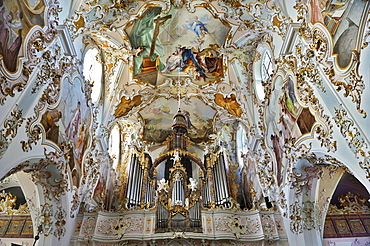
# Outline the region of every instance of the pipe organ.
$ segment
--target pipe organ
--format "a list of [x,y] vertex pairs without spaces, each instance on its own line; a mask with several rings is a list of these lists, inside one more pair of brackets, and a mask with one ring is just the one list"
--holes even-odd
[[127,209],[148,209],[156,211],[156,232],[183,231],[202,232],[201,211],[213,207],[222,206],[227,209],[231,207],[230,193],[228,188],[227,175],[227,167],[224,154],[220,149],[211,153],[205,154],[203,163],[195,154],[189,152],[190,140],[186,135],[187,131],[185,118],[180,111],[175,115],[172,134],[167,139],[167,148],[153,163],[150,155],[146,152],[140,152],[136,147],[132,149],[131,158],[128,169],[126,200],[126,204]]
[[152,205],[153,199],[153,180],[148,176],[148,171],[151,165],[151,160],[150,156],[146,153],[141,153],[134,149],[133,148],[131,155],[131,159],[129,167],[126,197],[127,203],[126,205],[128,209],[139,206],[141,208],[147,207],[148,208]]
[[[205,166],[207,166],[207,170],[209,173],[210,177],[209,179],[212,180],[213,185],[210,187],[209,180],[206,181],[206,187],[204,187],[204,192],[205,200],[208,207],[213,201],[215,205],[222,205],[228,208],[231,204],[229,200],[230,196],[228,188],[227,176],[226,169],[226,165],[223,151],[219,151],[218,153],[212,154],[207,154]],[[211,188],[214,195],[211,200],[210,192]]]

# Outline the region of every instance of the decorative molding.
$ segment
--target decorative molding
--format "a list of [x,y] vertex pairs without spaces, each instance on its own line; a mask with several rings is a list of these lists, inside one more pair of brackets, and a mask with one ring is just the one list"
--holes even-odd
[[295,201],[294,203],[289,206],[290,229],[292,233],[299,234],[303,233],[302,216],[302,208],[298,201]]
[[29,140],[22,140],[21,142],[23,151],[27,152],[32,150],[32,145],[37,143],[42,132],[42,125],[38,121],[48,105],[53,105],[59,100],[60,96],[61,79],[66,74],[72,74],[76,71],[79,71],[78,62],[73,59],[75,58],[61,57],[60,45],[59,47],[56,43],[51,50],[47,50],[42,54],[40,62],[41,69],[36,80],[36,84],[32,91],[34,93],[42,87],[46,86],[43,93],[34,109],[35,115],[27,118],[26,127],[26,132]]
[[[321,23],[316,23],[314,26],[310,25],[308,6],[304,1],[296,1],[294,8],[296,8],[298,12],[298,19],[301,23],[300,34],[307,43],[312,53],[310,56],[318,62],[323,68],[328,79],[338,92],[342,90],[344,91],[344,97],[350,96],[353,103],[355,103],[357,111],[365,118],[367,114],[361,107],[362,95],[365,89],[365,84],[362,77],[359,73],[360,57],[360,53],[361,47],[352,49],[352,56],[351,61],[348,66],[344,69],[338,67],[335,62],[336,58],[332,50],[334,47],[332,38],[326,29]],[[368,45],[366,41],[362,46],[363,47]],[[368,34],[365,34],[365,39],[367,38]],[[361,41],[362,37],[360,37]]]
[[18,132],[18,130],[21,126],[25,118],[23,117],[22,116],[22,110],[18,110],[18,105],[15,105],[15,106],[9,117],[4,121],[4,128],[0,130],[0,159],[1,159],[11,143],[13,138],[15,138]]
[[17,197],[9,192],[5,193],[5,190],[2,190],[4,191],[0,193],[0,215],[29,215],[30,213],[29,208],[28,210],[27,202],[21,205],[20,204],[18,209],[14,208],[14,207],[16,204]]
[[366,30],[363,38],[363,43],[361,47],[361,49],[363,49],[367,47],[369,43],[368,39],[370,35],[370,18],[368,18],[367,23],[367,25],[365,29]]
[[370,214],[369,201],[364,197],[358,194],[354,194],[349,191],[345,195],[341,195],[338,199],[340,208],[339,209],[336,205],[330,204],[327,213],[328,215],[345,214]]
[[342,135],[347,142],[348,146],[355,155],[357,159],[361,158],[362,159],[359,163],[360,167],[364,170],[366,174],[368,179],[370,180],[370,171],[369,164],[370,152],[368,144],[365,140],[358,128],[355,125],[353,120],[349,117],[347,111],[341,105],[340,108],[335,108],[335,113],[334,120],[340,130]]
[[[351,70],[349,76],[349,81],[347,81],[342,78],[338,78],[335,73],[333,66],[328,67],[323,69],[328,76],[332,84],[336,87],[336,91],[344,90],[344,97],[351,96],[352,100],[355,104],[358,112],[363,115],[363,118],[366,118],[367,114],[361,107],[362,95],[365,89],[365,83],[362,78],[362,76],[358,74],[359,62],[355,69]],[[356,55],[358,61],[359,59],[359,53],[356,51],[351,51]]]
[[73,195],[71,203],[72,204],[71,206],[70,213],[70,217],[73,218],[75,217],[75,211],[79,209],[81,202],[80,203],[81,195],[80,197],[77,189],[77,188],[74,187],[72,193],[73,191]]
[[311,52],[308,51],[305,55],[304,53],[303,55],[302,48],[297,44],[296,49],[297,56],[301,59],[299,59],[300,63],[297,68],[297,85],[298,95],[301,102],[305,105],[309,106],[312,111],[315,112],[316,120],[320,120],[321,124],[316,124],[310,132],[314,132],[317,139],[321,142],[321,146],[326,147],[328,151],[335,152],[337,148],[336,145],[336,141],[333,141],[333,135],[332,124],[329,116],[324,114],[324,109],[315,95],[310,83],[320,83],[315,81],[320,80],[317,75],[317,73],[310,70],[315,68],[313,68],[314,65],[310,62]]
[[44,192],[44,196],[50,200],[54,198],[58,201],[60,201],[61,196],[66,194],[68,186],[68,176],[66,170],[67,163],[69,159],[68,154],[70,149],[66,147],[63,152],[51,152],[47,153],[45,148],[44,152],[45,158],[41,159],[37,163],[29,164],[23,167],[23,171],[31,174],[31,178],[35,184],[40,184],[43,188]]
[[39,223],[35,224],[39,226],[41,225],[42,227],[42,231],[45,236],[47,236],[51,234],[53,230],[53,207],[51,204],[45,203],[45,204],[40,206],[41,210],[41,212],[39,216],[38,215],[39,221]]
[[66,231],[65,225],[66,223],[66,212],[63,208],[62,206],[58,206],[56,211],[54,215],[55,221],[54,226],[55,224],[54,237],[55,235],[58,239],[59,240],[65,235]]
[[124,217],[126,218],[121,218],[118,220],[116,225],[111,228],[113,230],[113,234],[117,236],[118,239],[122,239],[125,234],[131,231],[142,231],[144,226],[144,222],[142,218],[134,217]]
[[74,40],[79,36],[86,33],[90,32],[94,30],[102,30],[106,29],[111,30],[115,30],[121,26],[123,21],[128,20],[130,16],[139,5],[139,1],[127,0],[118,0],[111,4],[102,4],[89,2],[85,4],[81,5],[80,9],[76,11],[76,15],[66,20],[64,24],[67,26],[72,40]]

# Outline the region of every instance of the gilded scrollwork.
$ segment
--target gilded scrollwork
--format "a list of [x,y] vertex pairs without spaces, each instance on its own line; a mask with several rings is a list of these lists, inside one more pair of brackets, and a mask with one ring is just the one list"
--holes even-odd
[[302,216],[302,207],[298,201],[295,201],[294,203],[289,206],[289,211],[290,225],[290,229],[293,233],[298,234],[299,234],[303,233]]
[[[310,85],[310,83],[319,84],[320,86],[320,79],[317,72],[314,72],[315,70],[314,66],[307,66],[311,63],[308,62],[310,55],[310,51],[304,55],[302,51],[301,46],[297,45],[296,48],[297,55],[300,57],[301,64],[298,65],[297,70],[297,86],[299,98],[304,104],[309,106],[316,114],[319,119],[325,124],[317,124],[312,130],[315,134],[317,138],[321,143],[321,146],[326,147],[328,151],[335,152],[336,150],[336,141],[333,141],[333,135],[332,124],[329,116],[324,114],[324,109],[317,97],[315,95],[314,91]],[[309,70],[314,68],[314,71]],[[314,77],[311,77],[313,73]]]
[[297,0],[294,5],[293,8],[297,10],[297,19],[300,23],[301,22],[305,23],[305,18],[308,14],[309,12],[309,8],[307,4],[306,5],[306,1],[302,0]]
[[42,131],[42,125],[37,122],[48,105],[53,105],[59,100],[62,75],[71,74],[77,71],[79,71],[78,62],[72,58],[61,55],[60,45],[59,47],[56,43],[50,50],[48,49],[42,54],[39,62],[40,68],[35,85],[32,89],[32,93],[34,93],[40,89],[45,87],[43,93],[34,109],[35,115],[27,118],[26,129],[28,140],[22,140],[21,142],[23,151],[27,152],[31,150],[33,144],[37,144],[37,141],[40,140]]
[[77,10],[75,15],[65,21],[65,24],[68,28],[71,36],[73,40],[79,36],[79,35],[84,34],[93,30],[105,30],[103,29],[114,30],[120,27],[122,22],[129,19],[130,15],[139,4],[139,1],[127,0],[120,0],[112,2],[111,5],[95,3],[96,4],[86,3],[81,5],[80,9]]
[[27,204],[28,203],[25,203],[16,208],[16,203],[17,197],[9,192],[5,192],[5,190],[2,190],[4,191],[0,193],[0,214],[3,215],[13,215],[30,214]]
[[0,160],[8,148],[13,138],[15,138],[18,132],[18,130],[21,126],[25,118],[21,116],[23,111],[18,109],[18,105],[15,105],[15,106],[9,117],[4,121],[4,128],[0,130]]
[[140,232],[143,228],[143,219],[141,218],[130,217],[126,217],[124,218],[120,218],[117,222],[115,226],[114,224],[111,228],[113,232],[113,234],[117,236],[118,239],[122,239],[123,236],[128,232],[135,231],[139,230]]
[[338,199],[339,205],[339,209],[336,204],[335,206],[334,204],[329,204],[329,208],[328,209],[327,214],[333,215],[337,214],[369,214],[370,212],[369,203],[366,198],[358,194],[354,194],[349,191],[348,190],[347,194],[341,195]]
[[41,210],[41,211],[38,217],[39,221],[36,224],[40,226],[40,225],[42,226],[42,230],[44,235],[47,236],[51,234],[53,230],[53,212],[52,205],[48,203],[46,203],[40,206]]
[[97,229],[100,233],[108,235],[113,233],[115,227],[117,223],[118,222],[114,219],[110,219],[106,221],[104,220],[99,221],[99,224],[97,225]]
[[356,107],[357,111],[363,115],[363,118],[366,118],[367,114],[362,108],[361,110],[361,100],[362,102],[361,94],[362,96],[364,89],[365,91],[365,84],[363,80],[361,75],[358,74],[358,66],[356,66],[356,69],[350,71],[349,78],[350,79],[344,80],[343,78],[336,76],[336,74],[333,65],[329,67],[324,68],[324,70],[326,74],[329,78],[331,82],[336,88],[337,92],[343,90],[344,92],[344,97],[346,97],[350,96],[352,100],[356,105]]
[[214,220],[215,230],[218,231],[229,233],[233,233],[236,238],[239,239],[241,235],[249,235],[257,233],[261,228],[261,224],[259,220],[247,218],[247,217],[243,218],[236,216],[226,216],[222,218],[215,217]]
[[[321,65],[331,83],[337,91],[344,91],[344,97],[351,97],[352,102],[356,105],[357,111],[365,118],[367,114],[361,106],[362,99],[362,95],[365,89],[365,84],[362,77],[359,73],[360,55],[360,50],[354,48],[352,51],[350,66],[353,69],[346,69],[343,75],[343,68],[338,68],[338,64],[332,60],[333,52],[332,37],[329,36],[328,32],[323,30],[325,28],[315,24],[313,27],[309,25],[307,4],[302,1],[297,1],[295,7],[298,11],[298,19],[302,21],[300,28],[300,34],[307,42],[308,46],[312,52],[311,58],[313,59]],[[368,45],[365,41],[363,47]]]
[[370,18],[368,18],[367,23],[367,25],[363,40],[363,45],[362,43],[361,49],[363,49],[367,47],[369,43],[368,39],[370,35]]
[[51,152],[47,153],[45,148],[44,152],[45,158],[39,160],[39,162],[33,163],[23,169],[23,171],[31,174],[31,177],[34,182],[42,186],[44,190],[44,194],[50,201],[53,198],[59,201],[62,195],[65,195],[68,187],[68,178],[66,170],[66,164],[69,159],[68,154],[69,148],[65,147],[63,152]]
[[334,120],[340,130],[341,133],[347,142],[348,145],[351,150],[356,156],[358,158],[363,158],[359,163],[360,167],[363,168],[366,173],[368,179],[370,179],[369,156],[369,152],[370,153],[368,144],[365,140],[360,131],[355,125],[354,121],[349,116],[347,112],[342,105],[340,108],[335,108],[335,113]]
[[70,217],[73,218],[75,217],[75,213],[76,209],[77,211],[80,206],[81,202],[80,203],[80,198],[77,188],[74,187],[73,192],[74,193],[73,196],[73,200],[71,202],[72,205],[70,211]]
[[59,241],[65,234],[66,232],[65,224],[66,226],[66,212],[62,206],[58,206],[56,211],[54,215],[55,221],[54,226],[55,224],[54,236],[58,238]]
[[[264,33],[268,30],[274,31],[283,37],[285,36],[288,25],[291,21],[290,18],[283,15],[282,12],[276,5],[269,1],[255,1],[247,3],[242,2],[238,1],[228,0],[220,0],[219,3],[225,11],[228,18],[238,19],[242,22],[241,28],[244,30],[254,30],[255,32]],[[247,13],[244,16],[243,13]]]

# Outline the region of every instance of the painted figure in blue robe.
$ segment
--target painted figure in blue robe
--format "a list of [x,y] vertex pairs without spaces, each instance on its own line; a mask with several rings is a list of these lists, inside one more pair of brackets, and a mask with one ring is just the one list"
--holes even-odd
[[198,81],[200,79],[198,78],[203,78],[204,81],[207,77],[205,73],[205,71],[200,65],[197,60],[193,51],[191,48],[184,48],[182,54],[182,58],[185,65],[186,66],[194,68],[193,71],[196,74],[193,74]]
[[206,27],[205,26],[208,22],[208,15],[204,15],[199,18],[196,16],[195,15],[194,20],[187,21],[187,24],[184,24],[183,27],[192,31],[196,34],[198,38],[200,38],[204,37],[204,35],[209,33]]

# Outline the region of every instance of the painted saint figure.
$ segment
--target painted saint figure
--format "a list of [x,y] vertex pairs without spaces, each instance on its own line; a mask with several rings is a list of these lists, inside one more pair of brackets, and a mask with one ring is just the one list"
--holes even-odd
[[73,115],[67,127],[65,132],[67,137],[74,140],[76,137],[79,129],[79,125],[81,121],[81,104],[78,100],[76,109],[72,110],[71,111],[72,115]]
[[58,143],[59,131],[59,125],[57,125],[57,123],[62,117],[62,113],[57,109],[52,109],[54,110],[49,110],[45,112],[41,119],[41,123],[43,126],[45,130],[46,134],[46,139],[48,139],[53,141],[56,143]]
[[22,35],[21,37],[22,25],[23,13],[17,9],[16,14],[16,18],[12,12],[6,14],[5,12],[6,10],[4,5],[0,12],[0,16],[3,21],[0,26],[0,53],[3,57],[5,67],[11,72],[15,72],[16,71],[18,55],[22,44]]

